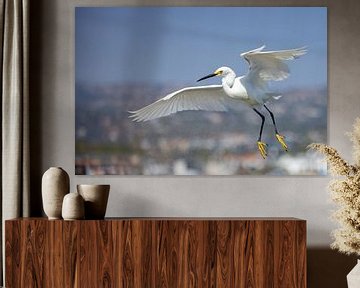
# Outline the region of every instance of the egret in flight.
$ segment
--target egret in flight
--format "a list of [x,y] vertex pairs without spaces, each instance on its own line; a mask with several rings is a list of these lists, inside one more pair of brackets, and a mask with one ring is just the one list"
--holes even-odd
[[222,84],[192,87],[187,87],[171,93],[147,106],[135,111],[129,111],[134,121],[140,122],[170,115],[180,111],[189,110],[224,111],[234,108],[240,103],[247,105],[260,116],[261,120],[260,130],[257,145],[261,156],[265,159],[267,155],[267,144],[262,141],[263,128],[265,120],[265,116],[261,113],[259,108],[264,107],[270,115],[275,131],[276,138],[286,152],[288,147],[285,141],[284,136],[280,134],[277,128],[274,116],[266,104],[271,99],[279,99],[281,95],[270,91],[268,85],[268,81],[280,81],[286,79],[290,74],[289,69],[285,61],[296,59],[307,52],[306,47],[294,49],[274,51],[263,51],[265,46],[240,54],[249,63],[249,69],[246,75],[237,77],[234,71],[228,67],[220,67],[210,74],[197,80],[197,82],[216,76],[222,77]]

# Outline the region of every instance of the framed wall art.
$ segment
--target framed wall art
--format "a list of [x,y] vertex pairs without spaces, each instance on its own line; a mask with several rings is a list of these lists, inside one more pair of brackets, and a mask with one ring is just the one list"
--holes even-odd
[[313,142],[327,142],[327,8],[320,7],[76,7],[75,12],[75,167],[77,175],[320,175],[326,174],[326,165],[319,156],[308,151],[307,146]]

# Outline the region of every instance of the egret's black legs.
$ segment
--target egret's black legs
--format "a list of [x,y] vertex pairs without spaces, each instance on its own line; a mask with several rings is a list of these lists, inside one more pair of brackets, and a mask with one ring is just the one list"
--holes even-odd
[[259,135],[258,141],[261,141],[263,130],[263,128],[265,120],[265,116],[256,109],[254,108],[252,109],[261,117],[262,121]]
[[267,144],[261,141],[263,130],[265,120],[265,116],[256,109],[254,108],[252,109],[261,117],[262,121],[260,130],[259,137],[257,142],[258,148],[262,157],[265,159],[267,155],[267,151],[266,150]]
[[269,113],[271,117],[275,130],[275,133],[278,134],[279,134],[277,128],[274,116],[272,112],[265,104],[264,106]]
[[265,109],[269,112],[270,115],[275,129],[275,134],[278,141],[281,145],[285,151],[288,151],[288,147],[285,141],[285,137],[279,134],[276,124],[275,119],[273,114],[270,110],[266,105],[264,105]]

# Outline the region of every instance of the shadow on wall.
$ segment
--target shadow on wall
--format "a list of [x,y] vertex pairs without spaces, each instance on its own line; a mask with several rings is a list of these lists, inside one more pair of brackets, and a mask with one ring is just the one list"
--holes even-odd
[[317,249],[307,249],[307,263],[308,265],[307,270],[308,284],[308,288],[347,288],[346,276],[352,269],[356,264],[356,256],[348,256],[340,253],[336,251],[325,248],[321,248]]
[[44,107],[42,107],[42,71],[44,64],[43,49],[44,45],[43,20],[43,16],[50,12],[45,10],[44,1],[42,0],[36,3],[32,2],[30,6],[30,22],[31,22],[29,34],[29,100],[30,119],[29,123],[30,135],[30,189],[31,193],[30,202],[30,216],[42,216],[41,185],[41,178],[43,172],[41,168],[43,147],[42,146],[42,135],[43,131],[42,122],[42,111]]

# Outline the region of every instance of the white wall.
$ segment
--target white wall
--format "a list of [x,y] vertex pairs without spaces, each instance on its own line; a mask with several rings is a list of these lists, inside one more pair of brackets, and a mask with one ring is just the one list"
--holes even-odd
[[[118,176],[98,177],[74,176],[75,135],[74,98],[74,6],[105,5],[114,6],[135,3],[151,3],[142,1],[99,1],[45,0],[31,3],[38,11],[32,17],[41,17],[36,22],[40,29],[39,34],[31,36],[37,43],[32,45],[40,51],[32,52],[33,61],[32,72],[36,87],[32,89],[31,97],[39,101],[39,111],[32,111],[33,127],[39,122],[32,137],[41,137],[32,159],[39,162],[37,179],[49,166],[61,166],[67,170],[71,177],[71,189],[75,190],[76,184],[85,183],[111,183],[111,195],[109,201],[107,216],[289,216],[302,218],[308,220],[308,242],[309,246],[328,245],[331,241],[329,234],[334,225],[329,219],[330,210],[334,208],[330,202],[326,188],[329,178],[325,177],[248,177],[244,176],[228,177],[150,177]],[[327,6],[329,22],[329,66],[329,104],[328,135],[329,143],[337,148],[349,160],[351,156],[350,143],[343,133],[350,130],[354,119],[360,115],[360,30],[360,2],[356,0],[329,1],[303,0],[294,1],[286,0],[258,1],[227,1],[226,3],[241,6],[248,5],[267,6],[270,2],[274,6],[289,6],[293,3],[297,6]],[[221,1],[207,1],[209,5]],[[179,5],[187,1],[176,1]]]

